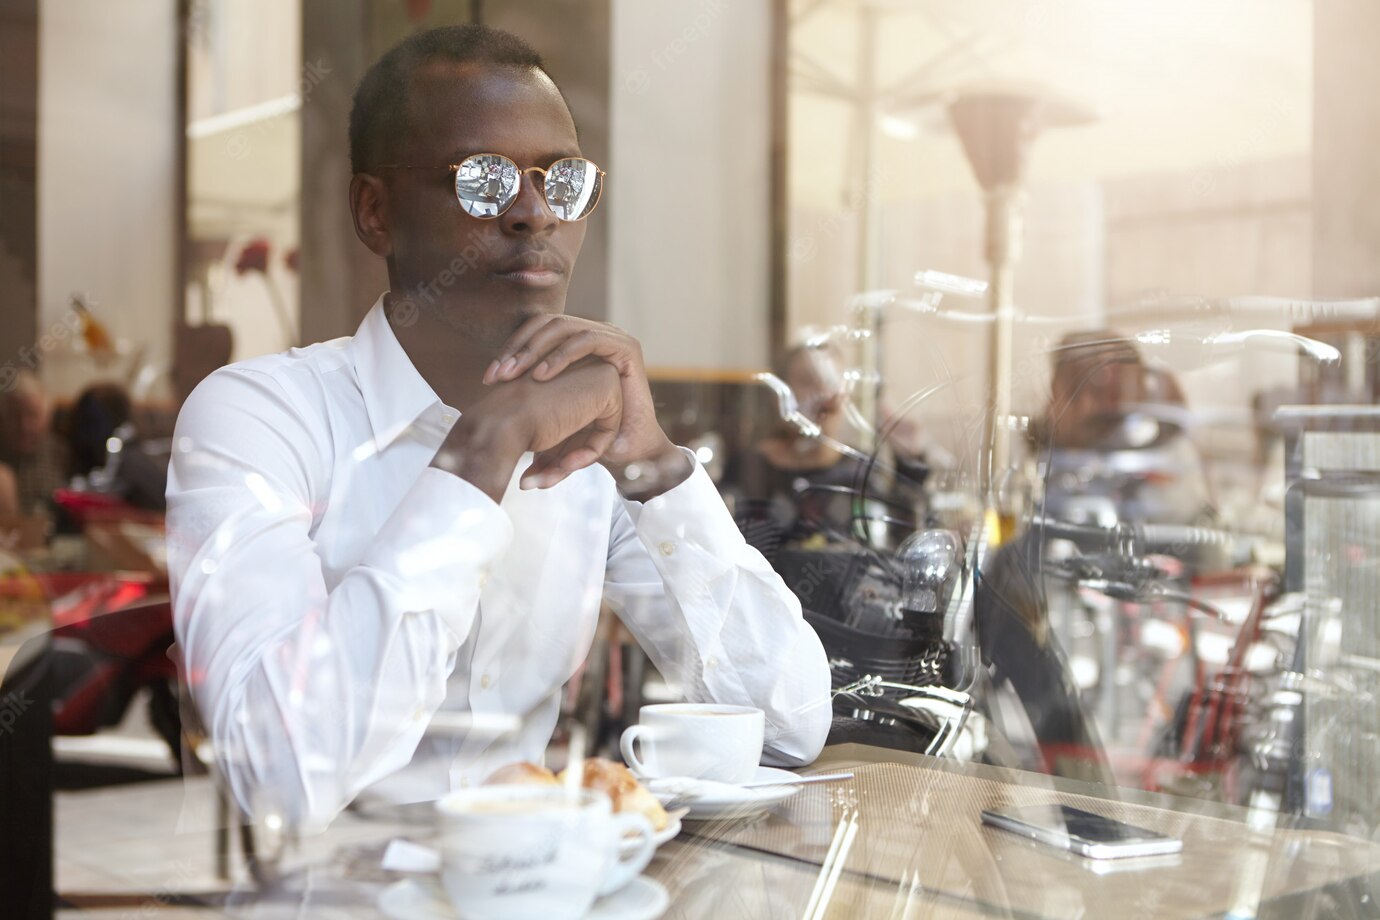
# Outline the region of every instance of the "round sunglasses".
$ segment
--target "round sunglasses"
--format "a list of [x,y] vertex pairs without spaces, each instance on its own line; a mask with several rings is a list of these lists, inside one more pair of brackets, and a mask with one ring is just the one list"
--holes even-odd
[[568,157],[557,160],[547,168],[535,167],[521,168],[511,159],[500,154],[482,153],[469,156],[459,163],[446,166],[419,166],[400,164],[383,164],[376,169],[444,169],[455,172],[454,186],[456,196],[463,210],[473,218],[495,219],[509,209],[519,196],[523,176],[533,171],[540,175],[539,187],[553,215],[564,221],[579,221],[592,214],[600,199],[604,178],[608,174],[591,161],[582,157]]

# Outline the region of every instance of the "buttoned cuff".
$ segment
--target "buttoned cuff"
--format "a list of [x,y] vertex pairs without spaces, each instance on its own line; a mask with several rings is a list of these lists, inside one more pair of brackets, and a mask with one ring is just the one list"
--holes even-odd
[[692,451],[681,446],[693,465],[690,477],[671,489],[646,501],[623,499],[625,507],[641,539],[659,563],[675,556],[682,544],[703,547],[714,555],[722,554],[724,550],[744,543],[741,533],[729,513],[715,485]]
[[380,530],[362,563],[388,576],[405,612],[436,611],[456,635],[457,645],[468,633],[473,611],[489,567],[506,552],[513,538],[512,524],[506,513],[488,495],[466,480],[445,471],[427,467]]

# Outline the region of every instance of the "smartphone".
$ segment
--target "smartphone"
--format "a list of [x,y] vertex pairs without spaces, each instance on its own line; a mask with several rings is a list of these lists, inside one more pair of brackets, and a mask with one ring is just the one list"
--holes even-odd
[[1182,853],[1148,856],[1134,856],[1122,858],[1089,858],[1067,850],[1056,849],[1029,838],[1008,834],[1011,845],[1049,859],[1059,860],[1077,868],[1081,871],[1100,877],[1124,874],[1132,874],[1178,868],[1183,864]]
[[983,810],[982,822],[1050,846],[1094,859],[1163,856],[1182,852],[1181,840],[1065,805],[1041,805],[1010,808],[998,811]]

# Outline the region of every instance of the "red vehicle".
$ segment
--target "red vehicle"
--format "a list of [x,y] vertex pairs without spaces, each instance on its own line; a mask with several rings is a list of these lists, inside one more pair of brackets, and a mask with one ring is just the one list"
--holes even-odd
[[[53,731],[55,735],[88,735],[120,723],[139,690],[150,691],[150,723],[167,743],[175,765],[181,762],[181,724],[179,714],[176,665],[167,653],[174,640],[171,608],[165,575],[158,567],[127,560],[134,570],[126,571],[37,574],[32,577],[50,606],[52,627],[50,656],[53,694]],[[57,504],[85,529],[89,542],[100,544],[99,535],[117,533],[123,525],[134,525],[146,533],[161,533],[162,516],[139,510],[100,493],[58,492]]]

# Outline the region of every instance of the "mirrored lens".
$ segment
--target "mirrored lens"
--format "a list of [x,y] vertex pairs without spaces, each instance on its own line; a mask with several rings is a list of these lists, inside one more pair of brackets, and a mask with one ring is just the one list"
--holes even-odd
[[493,154],[483,154],[466,158],[457,169],[455,183],[457,197],[463,209],[471,216],[483,218],[496,217],[504,211],[518,195],[520,186],[520,173],[515,163],[506,157]]
[[602,188],[602,177],[597,166],[589,160],[582,158],[568,158],[559,160],[550,167],[544,179],[544,191],[547,203],[554,214],[560,219],[568,221],[578,220],[588,215],[598,203]]

